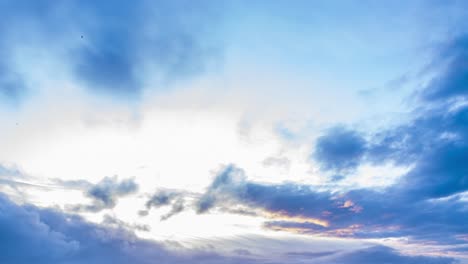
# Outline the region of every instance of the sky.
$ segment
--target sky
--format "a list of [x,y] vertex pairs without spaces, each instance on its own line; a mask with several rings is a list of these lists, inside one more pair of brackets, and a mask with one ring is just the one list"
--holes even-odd
[[468,2],[454,0],[398,1],[350,0],[312,1],[176,0],[136,1],[113,0],[0,0],[0,197],[0,263],[95,264],[209,263],[290,264],[429,264],[468,263],[468,22]]

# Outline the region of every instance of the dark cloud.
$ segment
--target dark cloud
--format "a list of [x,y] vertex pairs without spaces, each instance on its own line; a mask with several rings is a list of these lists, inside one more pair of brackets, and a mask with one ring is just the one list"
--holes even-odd
[[[207,190],[199,199],[197,206],[197,212],[202,213],[206,212],[216,206],[225,206],[236,205],[240,203],[254,207],[260,207],[273,212],[285,212],[291,214],[301,214],[305,212],[309,214],[319,214],[334,202],[330,202],[331,196],[330,192],[316,192],[311,190],[311,186],[291,184],[271,185],[250,182],[246,180],[245,172],[233,165],[229,165],[222,169],[217,175]],[[304,211],[305,208],[309,210]]]
[[327,170],[346,171],[351,170],[358,166],[366,150],[366,140],[360,134],[355,131],[340,127],[336,127],[331,129],[324,135],[318,138],[316,144],[313,156],[321,165],[322,168]]
[[125,229],[106,227],[88,223],[78,216],[64,214],[58,211],[37,208],[32,206],[18,206],[2,195],[0,195],[0,244],[3,250],[0,256],[0,263],[9,263],[22,264],[33,263],[76,264],[87,263],[91,264],[112,263],[122,264],[131,263],[139,264],[164,263],[259,263],[246,258],[233,258],[221,256],[211,252],[182,250],[175,252],[169,251],[164,245],[154,242],[137,238],[134,234]]
[[313,186],[289,183],[279,184],[265,184],[248,181],[243,170],[231,165],[221,170],[207,190],[199,199],[195,206],[198,213],[205,213],[214,208],[219,208],[226,212],[236,213],[240,206],[265,212],[257,214],[272,219],[264,224],[264,228],[309,234],[318,234],[335,237],[376,238],[399,237],[409,237],[415,240],[431,241],[443,244],[456,244],[465,242],[457,237],[465,234],[468,230],[463,220],[468,217],[467,205],[457,197],[446,200],[421,200],[418,195],[413,196],[411,192],[399,186],[391,186],[384,190],[378,191],[367,189],[358,189],[337,193],[322,191]]
[[467,83],[468,77],[468,39],[465,35],[453,40],[450,44],[446,45],[434,59],[433,64],[444,69],[431,80],[422,92],[422,98],[425,105],[415,111],[416,118],[406,124],[381,132],[376,136],[367,156],[372,162],[379,163],[390,161],[399,164],[412,165],[413,169],[399,181],[395,187],[415,199],[441,198],[463,192],[468,190],[468,137],[468,108],[466,104],[468,89]]
[[437,75],[431,82],[429,86],[422,92],[424,100],[433,101],[443,101],[458,98],[468,99],[468,36],[465,34],[454,39],[444,46],[434,60],[432,64],[439,69],[442,68],[442,72]]
[[449,110],[450,106],[423,111],[419,116],[409,123],[378,134],[367,155],[368,160],[374,163],[392,162],[401,165],[413,165],[411,171],[400,180],[395,188],[404,189],[407,194],[421,199],[445,197],[468,190],[468,165],[466,161],[468,157],[468,107],[462,106]]
[[166,220],[175,215],[181,212],[185,209],[185,201],[184,196],[185,198],[186,193],[176,191],[168,190],[159,190],[152,195],[150,199],[146,202],[145,207],[146,205],[146,210],[140,211],[140,216],[146,216],[151,208],[160,208],[166,206],[171,206],[170,211],[165,214],[161,216],[161,220]]
[[382,246],[374,246],[368,248],[348,253],[332,259],[327,263],[338,264],[363,264],[386,263],[416,264],[420,263],[435,264],[441,264],[456,263],[455,259],[443,257],[435,257],[413,256],[403,255],[397,252],[393,249],[388,247]]
[[467,100],[468,90],[467,86],[468,74],[467,68],[468,42],[466,36],[461,36],[444,46],[435,57],[433,64],[443,69],[437,76],[433,78],[421,92],[423,104],[413,111],[414,118],[406,123],[384,130],[370,136],[368,143],[359,132],[344,129],[332,130],[317,140],[314,157],[325,169],[340,170],[352,169],[361,164],[366,163],[380,164],[389,163],[413,167],[393,188],[410,199],[428,199],[445,197],[463,192],[468,190],[468,133],[468,113]]
[[145,204],[147,209],[149,209],[153,207],[156,208],[169,205],[172,203],[175,198],[180,197],[180,193],[174,191],[164,190],[160,190],[153,194],[149,200]]
[[[106,177],[96,184],[89,187],[88,188],[85,193],[87,197],[91,198],[93,200],[93,204],[89,205],[79,205],[70,207],[72,210],[81,211],[91,211],[95,212],[115,207],[117,200],[121,197],[129,195],[134,193],[138,191],[138,186],[133,179],[126,179],[121,181],[115,176],[113,177]],[[82,186],[84,182],[76,182],[77,186]]]
[[181,212],[185,209],[184,200],[183,200],[179,198],[172,204],[171,209],[170,211],[162,216],[161,215],[161,220],[166,220],[175,215]]
[[316,258],[320,257],[329,256],[337,253],[337,251],[322,251],[320,252],[288,252],[287,255],[290,256],[298,256],[312,258]]
[[[11,2],[1,1],[0,8],[2,37],[0,39],[0,55],[7,55],[17,48],[19,43],[30,43],[29,48],[39,50],[47,47],[55,58],[60,58],[64,70],[70,70],[75,79],[90,91],[123,98],[138,98],[145,84],[152,80],[151,86],[159,89],[171,82],[188,77],[205,70],[211,62],[216,61],[220,52],[220,46],[213,37],[216,25],[220,25],[222,5],[209,1],[201,1],[195,4],[190,1],[130,1],[63,1],[59,3],[55,1],[47,0],[32,4],[27,1],[20,0]],[[2,56],[0,67],[0,94],[17,99],[24,93],[25,87],[23,77],[15,74],[18,70],[13,62],[6,63],[10,56]],[[40,69],[53,75],[54,69]],[[26,33],[17,35],[18,30]]]
[[[119,228],[119,224],[113,227],[88,223],[78,216],[65,214],[51,209],[41,209],[27,205],[21,206],[17,205],[4,196],[0,194],[0,244],[3,250],[0,256],[0,262],[20,264],[33,263],[76,264],[87,263],[91,264],[110,263],[122,264],[127,263],[143,264],[158,263],[189,263],[193,264],[210,263],[214,264],[223,263],[231,264],[238,263],[254,264],[281,263],[277,261],[251,257],[250,254],[239,254],[235,257],[224,256],[208,251],[184,250],[171,251],[162,244],[155,242],[138,238],[131,232],[126,229]],[[389,248],[381,247],[374,247],[340,255],[332,253],[330,256],[305,254],[300,256],[301,261],[296,263],[324,263],[325,258],[328,263],[376,263],[370,261],[378,260],[382,263],[410,263],[414,264],[425,263],[454,263],[451,258],[437,258],[417,256],[405,256]],[[112,219],[108,220],[115,223]]]
[[229,165],[222,169],[219,174],[217,174],[210,186],[208,188],[205,194],[200,197],[196,205],[196,211],[199,213],[204,213],[208,211],[213,207],[219,202],[222,201],[226,203],[232,200],[233,197],[240,197],[244,195],[245,189],[245,178],[244,171],[232,165]]
[[26,209],[15,205],[2,195],[0,195],[0,230],[1,228],[0,242],[4,251],[0,256],[0,262],[5,263],[27,263],[36,261],[38,263],[50,263],[71,254],[80,249],[80,244],[78,241],[70,240],[63,234],[50,229],[50,227],[41,221],[37,212]]

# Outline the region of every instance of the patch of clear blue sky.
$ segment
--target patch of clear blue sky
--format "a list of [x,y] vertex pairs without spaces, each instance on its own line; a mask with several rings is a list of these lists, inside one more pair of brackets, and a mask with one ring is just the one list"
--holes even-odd
[[400,104],[417,86],[413,85],[407,89],[398,89],[397,85],[391,88],[392,80],[401,79],[403,75],[415,79],[419,78],[418,74],[429,63],[435,48],[440,44],[465,29],[460,26],[466,17],[465,3],[458,1],[391,1],[384,4],[380,1],[298,1],[234,1],[229,3],[230,15],[227,25],[227,55],[235,69],[258,71],[263,67],[273,76],[279,74],[295,76],[304,80],[317,81],[321,84],[320,89],[304,86],[300,88],[287,87],[299,96],[320,96],[324,89],[336,93],[355,93],[357,98],[366,91],[388,90],[377,99],[385,102],[374,107],[384,107],[389,111]]

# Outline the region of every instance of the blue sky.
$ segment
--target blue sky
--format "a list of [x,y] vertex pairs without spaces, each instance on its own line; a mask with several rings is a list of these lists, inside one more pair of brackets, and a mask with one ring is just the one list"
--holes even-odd
[[0,239],[0,263],[16,264],[27,263],[169,263],[329,263],[333,264],[376,263],[468,263],[468,42],[467,7],[464,1],[224,1],[52,1],[0,0]]

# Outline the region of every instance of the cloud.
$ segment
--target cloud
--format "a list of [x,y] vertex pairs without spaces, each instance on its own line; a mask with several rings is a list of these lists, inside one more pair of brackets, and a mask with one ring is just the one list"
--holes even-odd
[[[121,197],[123,197],[137,192],[138,186],[133,179],[128,179],[120,181],[116,176],[113,177],[106,177],[96,184],[89,187],[86,191],[85,195],[93,200],[93,205],[82,205],[72,206],[71,210],[82,211],[88,211],[97,212],[102,210],[112,208],[116,206],[117,200]],[[83,182],[80,181],[75,183],[79,186],[83,186]]]
[[468,158],[468,122],[467,87],[464,81],[468,76],[466,60],[468,52],[468,43],[466,35],[455,39],[440,50],[434,60],[433,64],[444,65],[443,69],[437,76],[430,80],[418,96],[423,102],[412,112],[413,118],[406,122],[380,131],[368,137],[368,142],[356,131],[345,131],[328,133],[317,140],[317,146],[315,158],[327,168],[352,168],[367,163],[380,164],[391,163],[412,168],[392,188],[402,196],[406,196],[410,200],[422,200],[447,197],[468,191],[468,163],[464,161]]
[[129,231],[133,231],[136,230],[141,231],[145,231],[147,232],[151,230],[150,226],[141,224],[129,224],[114,217],[107,214],[106,214],[103,219],[102,224],[108,227],[110,227],[119,229],[125,229]]
[[375,238],[406,237],[416,240],[430,241],[442,244],[459,244],[465,242],[459,236],[465,234],[468,230],[462,219],[466,219],[468,215],[465,203],[457,197],[446,200],[421,200],[418,195],[414,195],[405,188],[401,188],[398,184],[379,191],[367,189],[357,189],[341,192],[322,191],[317,186],[303,185],[291,183],[275,184],[265,184],[248,181],[244,171],[231,164],[219,171],[213,182],[198,200],[196,207],[197,213],[206,213],[215,207],[227,212],[236,213],[240,209],[254,211],[256,215],[268,219],[264,224],[264,228],[306,234],[318,234],[331,237]]
[[[25,84],[19,74],[14,72],[10,70],[4,65],[0,62],[0,100],[6,102],[10,102],[13,104],[17,104],[25,95],[27,91]],[[1,56],[4,58],[6,56]]]
[[422,92],[422,96],[425,100],[432,101],[441,101],[458,98],[468,99],[468,88],[467,84],[468,80],[468,65],[467,61],[468,57],[468,35],[463,35],[457,37],[444,45],[432,62],[433,65],[442,66],[442,72],[432,80],[429,86]]
[[38,183],[29,175],[22,171],[18,168],[14,166],[5,166],[0,163],[0,192],[4,192],[12,195],[15,199],[20,200],[27,200],[29,196],[26,190],[30,188],[39,188],[48,191],[52,188],[46,185]]
[[[179,256],[169,252],[161,245],[154,242],[139,239],[126,230],[103,227],[88,223],[78,216],[66,215],[54,210],[45,210],[30,206],[19,206],[9,201],[5,196],[0,196],[0,204],[1,212],[0,216],[1,230],[0,243],[5,250],[0,256],[0,262],[5,263],[79,263],[146,263],[190,263],[182,251]],[[214,254],[207,256],[203,252],[195,253],[190,256],[194,258],[194,263],[201,263],[197,258],[218,258]]]
[[327,263],[340,264],[362,264],[385,263],[390,263],[413,264],[421,263],[434,264],[440,264],[455,263],[455,260],[451,258],[441,257],[436,257],[414,256],[403,255],[397,252],[393,249],[388,247],[382,246],[374,246],[368,248],[344,254],[331,260]]
[[290,256],[295,256],[310,257],[314,257],[312,258],[327,256],[332,255],[337,253],[337,251],[323,251],[319,252],[288,252],[287,255]]
[[0,256],[0,262],[5,263],[25,263],[41,259],[38,263],[44,263],[51,262],[64,257],[78,250],[80,246],[79,241],[69,240],[63,234],[50,229],[50,227],[40,220],[39,215],[35,212],[15,205],[2,195],[0,195],[0,227],[1,231],[0,242],[5,251]]
[[413,168],[398,184],[397,188],[401,189],[409,195],[423,199],[447,197],[468,190],[468,165],[465,161],[468,157],[468,115],[467,96],[468,89],[466,83],[468,76],[467,65],[468,45],[467,36],[463,35],[453,40],[441,49],[432,64],[445,66],[442,72],[432,79],[422,92],[421,98],[424,102],[424,108],[415,111],[417,117],[408,123],[379,133],[376,141],[370,149],[368,157],[376,162],[392,161],[399,164],[412,164]]
[[200,197],[196,206],[197,212],[204,213],[215,207],[234,207],[240,205],[245,205],[254,208],[260,208],[273,213],[277,213],[277,216],[315,216],[319,215],[328,208],[330,208],[334,205],[332,193],[325,191],[324,192],[314,191],[311,186],[290,183],[282,184],[263,184],[248,181],[244,171],[233,165],[228,165],[219,171],[213,181],[204,194]]
[[7,167],[1,164],[0,165],[0,177],[5,178],[23,178],[26,176],[18,169],[13,167]]
[[286,170],[286,171],[290,169],[291,165],[291,160],[285,157],[278,156],[280,157],[271,156],[262,161],[262,165],[266,167],[273,167],[280,168]]
[[166,220],[175,215],[183,211],[185,207],[184,193],[179,192],[175,191],[165,190],[159,190],[151,196],[151,198],[147,201],[145,205],[147,210],[145,211],[140,211],[140,215],[143,216],[147,215],[149,210],[152,208],[159,208],[165,206],[171,206],[170,211],[165,214],[161,216],[161,220]]
[[171,210],[167,213],[165,215],[161,216],[161,220],[166,220],[175,215],[181,212],[185,209],[184,202],[185,201],[181,199],[177,199],[172,205]]
[[404,189],[403,191],[421,199],[446,197],[468,190],[468,165],[465,161],[468,156],[468,107],[463,105],[454,108],[449,105],[445,105],[420,112],[416,118],[408,123],[379,133],[367,154],[367,159],[374,163],[392,162],[403,165],[411,164],[413,168],[400,180],[395,188]]
[[349,252],[333,251],[311,252],[290,252],[286,255],[290,257],[305,259],[316,259],[318,263],[343,264],[363,264],[386,263],[419,264],[417,263],[440,264],[457,263],[453,258],[441,257],[412,256],[408,255],[404,255],[391,248],[385,246],[377,245]]
[[[0,256],[0,263],[53,263],[60,264],[71,263],[75,264],[86,263],[94,264],[111,262],[117,264],[132,263],[139,264],[162,263],[210,263],[214,264],[223,263],[245,263],[249,264],[262,263],[277,263],[281,261],[269,258],[260,258],[244,254],[240,256],[225,256],[209,251],[181,249],[175,250],[170,250],[163,244],[153,241],[140,239],[128,230],[116,227],[102,226],[86,222],[79,216],[66,214],[52,209],[41,209],[28,205],[19,206],[12,202],[6,196],[0,195],[0,244],[4,250]],[[323,263],[324,258],[327,258],[327,263],[371,263],[372,258],[393,263],[453,263],[453,259],[416,256],[405,256],[389,248],[381,247],[375,247],[340,255],[313,255],[303,254],[301,263]]]
[[165,190],[160,190],[153,194],[149,200],[145,204],[147,209],[154,207],[154,208],[158,208],[162,206],[170,205],[172,201],[176,198],[180,196],[181,195],[177,192]]
[[322,168],[327,170],[344,171],[352,170],[358,166],[366,150],[366,142],[362,135],[355,131],[340,127],[336,127],[331,129],[324,135],[318,138],[316,143],[315,150],[313,157],[320,163]]
[[204,213],[208,211],[218,203],[222,201],[227,202],[231,201],[233,197],[243,197],[245,190],[245,174],[243,170],[238,168],[233,165],[228,165],[219,172],[216,176],[211,184],[208,188],[205,194],[200,197],[196,205],[196,211],[199,213]]
[[[78,83],[92,93],[103,94],[125,99],[138,98],[144,88],[149,86],[159,89],[174,81],[185,78],[204,71],[212,61],[216,61],[220,51],[220,46],[206,29],[215,30],[215,25],[219,25],[221,5],[206,1],[194,4],[189,1],[174,2],[165,0],[154,2],[141,0],[135,1],[69,1],[58,3],[48,0],[33,4],[20,0],[18,1],[0,3],[0,14],[4,18],[0,24],[3,33],[0,39],[0,55],[15,54],[21,51],[23,46],[17,44],[30,43],[28,50],[32,50],[46,58],[59,64],[61,69],[47,68],[40,69],[42,74],[53,73],[58,70],[66,72],[73,82]],[[2,56],[5,63],[0,65],[0,93],[13,100],[19,99],[26,89],[25,82],[26,77],[16,72],[23,72],[28,76],[30,69],[23,69],[15,60],[15,56]],[[17,35],[18,30],[26,34]],[[43,53],[45,47],[49,52]]]
[[317,139],[315,152],[313,156],[324,168],[343,172],[367,163],[382,165],[388,163],[412,168],[392,187],[402,195],[408,196],[409,200],[421,200],[446,197],[468,191],[468,163],[464,161],[468,158],[468,108],[467,101],[468,89],[466,83],[468,76],[467,66],[468,46],[467,36],[464,35],[454,39],[437,52],[432,64],[439,66],[443,65],[441,72],[431,79],[418,95],[421,105],[417,105],[409,121],[377,132],[369,136],[367,141],[360,132],[342,128],[332,130]]

